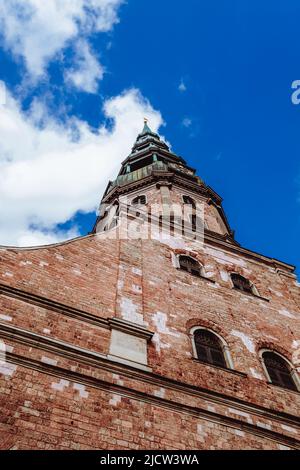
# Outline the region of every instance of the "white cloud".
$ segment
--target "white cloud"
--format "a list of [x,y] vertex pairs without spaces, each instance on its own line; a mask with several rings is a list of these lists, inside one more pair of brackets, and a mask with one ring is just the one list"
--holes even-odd
[[6,87],[4,82],[0,80],[0,106],[3,105],[5,105],[6,101]]
[[[57,232],[56,225],[68,221],[78,211],[88,212],[96,208],[109,179],[115,177],[121,162],[129,153],[137,135],[141,130],[144,116],[148,116],[152,128],[155,132],[163,122],[161,116],[137,90],[131,89],[118,96],[106,101],[104,105],[104,115],[115,124],[111,128],[103,125],[96,132],[92,132],[86,122],[73,118],[65,125],[59,124],[52,119],[40,103],[36,104],[29,113],[24,114],[15,99],[7,92],[7,105],[0,108],[0,243],[4,245],[30,245],[54,242],[77,234],[75,228],[71,233]],[[36,126],[42,119],[43,124],[43,128]]]
[[[0,0],[0,30],[5,47],[13,53],[13,55],[24,60],[27,69],[32,79],[36,80],[45,74],[48,63],[61,51],[70,44],[76,48],[78,42],[85,45],[86,51],[85,72],[89,63],[95,76],[95,63],[97,59],[92,60],[87,41],[88,35],[99,32],[109,32],[118,21],[118,9],[124,0]],[[82,65],[82,56],[78,62]],[[77,78],[81,87],[81,80]],[[91,88],[95,88],[94,83]]]
[[76,47],[76,66],[70,70],[66,71],[65,76],[65,80],[72,83],[77,89],[90,93],[96,93],[98,88],[98,81],[102,79],[104,72],[103,67],[99,64],[97,60],[91,52],[89,45],[84,41],[79,41]]
[[185,92],[187,89],[187,87],[182,78],[179,84],[178,89],[181,92]]
[[51,244],[64,241],[68,239],[74,238],[80,236],[76,228],[74,228],[66,232],[58,230],[53,230],[49,232],[43,232],[37,229],[29,229],[31,228],[19,231],[18,240],[18,246],[29,246],[27,247],[35,246],[39,246]]
[[192,120],[190,118],[186,117],[185,117],[182,122],[182,125],[187,128],[189,128],[192,124]]

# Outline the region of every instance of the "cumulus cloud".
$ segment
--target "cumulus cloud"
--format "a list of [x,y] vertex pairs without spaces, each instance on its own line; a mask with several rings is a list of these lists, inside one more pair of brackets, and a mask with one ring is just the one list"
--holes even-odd
[[79,41],[76,47],[76,65],[70,70],[66,71],[65,76],[66,81],[70,83],[74,86],[80,90],[90,93],[96,93],[98,88],[98,81],[102,79],[104,72],[103,68],[92,53],[88,44],[84,41]]
[[187,91],[187,87],[183,79],[182,78],[178,86],[178,90],[183,93],[183,92]]
[[87,39],[90,34],[110,31],[118,21],[118,9],[124,0],[0,0],[0,28],[2,40],[5,46],[15,57],[23,59],[28,72],[33,80],[37,80],[45,73],[48,63],[61,51],[68,46],[75,46],[79,52],[76,56],[79,62],[74,68],[79,69],[73,80],[73,84],[79,83],[79,88],[83,89],[81,73],[86,77],[88,66],[91,66],[91,72],[94,79],[87,85],[88,90],[95,89],[95,78],[101,78],[101,64],[96,65],[97,60],[91,53]]
[[0,106],[5,104],[6,100],[6,89],[5,84],[4,82],[0,80]]
[[185,117],[182,121],[182,123],[183,127],[188,128],[192,125],[192,121],[189,117]]
[[4,245],[33,245],[58,241],[77,235],[76,228],[69,232],[58,231],[56,226],[71,219],[77,211],[88,212],[96,209],[108,180],[114,178],[122,161],[128,154],[137,135],[141,130],[144,115],[148,116],[152,127],[156,132],[162,123],[161,114],[152,108],[151,104],[135,89],[130,89],[120,95],[105,101],[103,111],[108,123],[100,126],[97,132],[93,132],[84,121],[72,117],[67,124],[56,123],[47,113],[40,102],[25,114],[17,102],[8,92],[5,106],[0,107],[0,243]]

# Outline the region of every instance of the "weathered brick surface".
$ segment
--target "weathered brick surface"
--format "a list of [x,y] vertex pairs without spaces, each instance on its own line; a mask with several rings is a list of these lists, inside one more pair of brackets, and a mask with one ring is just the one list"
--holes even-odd
[[118,394],[97,390],[87,386],[80,395],[75,383],[61,381],[48,375],[19,367],[10,380],[14,392],[7,394],[5,407],[1,409],[2,448],[43,449],[141,449],[240,449],[278,449],[281,445],[256,435],[186,414],[168,410],[156,405],[124,397]]
[[[261,348],[275,349],[296,366],[300,345],[299,312],[300,304],[299,285],[290,267],[239,248],[229,242],[207,239],[204,244],[174,239],[163,241],[158,234],[153,240],[110,240],[107,234],[93,235],[58,245],[33,249],[0,249],[0,338],[6,345],[6,364],[1,363],[0,440],[2,448],[38,449],[279,449],[299,446],[299,394],[268,383],[258,354]],[[147,328],[155,334],[148,345],[148,372],[115,361],[109,357],[112,318],[119,318]],[[208,327],[223,337],[229,348],[235,370],[227,370],[204,364],[193,358],[190,330],[195,326]],[[181,253],[191,254],[202,263],[207,279],[198,278],[176,268],[174,258]],[[252,296],[233,289],[230,279],[230,272],[236,272],[250,279],[256,286],[259,296]],[[227,229],[214,206],[205,202],[207,229],[223,236]],[[161,203],[160,193],[155,186],[146,191],[149,202]],[[172,201],[181,203],[183,192],[174,186],[171,193]]]

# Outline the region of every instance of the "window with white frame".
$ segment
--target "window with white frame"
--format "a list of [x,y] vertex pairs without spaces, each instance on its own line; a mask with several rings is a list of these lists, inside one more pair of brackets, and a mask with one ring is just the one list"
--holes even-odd
[[287,360],[277,353],[273,351],[264,351],[261,355],[266,374],[271,383],[275,385],[295,391],[299,390],[299,379],[297,375],[297,371],[291,366]]
[[228,347],[224,341],[220,336],[216,334],[212,331],[208,329],[198,327],[194,327],[191,332],[192,334],[193,345],[194,355],[198,360],[202,362],[220,367],[233,369],[233,366],[231,358]]

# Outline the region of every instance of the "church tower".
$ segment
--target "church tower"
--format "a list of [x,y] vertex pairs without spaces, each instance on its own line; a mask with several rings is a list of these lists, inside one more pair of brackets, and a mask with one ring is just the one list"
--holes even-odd
[[153,450],[236,449],[299,449],[300,359],[300,290],[293,266],[247,249],[237,242],[223,210],[221,197],[201,179],[182,157],[175,154],[159,135],[153,132],[145,119],[144,127],[115,180],[108,183],[92,234],[54,245],[31,248],[0,247],[0,382],[1,392],[0,409],[0,449],[149,449]]
[[[145,119],[144,129],[138,136],[130,154],[124,161],[118,176],[114,182],[109,182],[102,200],[99,217],[94,228],[95,233],[109,230],[115,227],[120,217],[120,210],[124,208],[130,222],[139,213],[142,221],[146,213],[148,223],[158,224],[163,232],[169,222],[172,235],[189,235],[193,232],[192,238],[196,238],[202,232],[222,240],[235,244],[233,232],[230,228],[221,204],[221,198],[196,175],[194,169],[188,166],[184,159],[170,151],[168,145],[161,140],[158,134],[152,132]],[[150,234],[144,234],[147,238]]]

